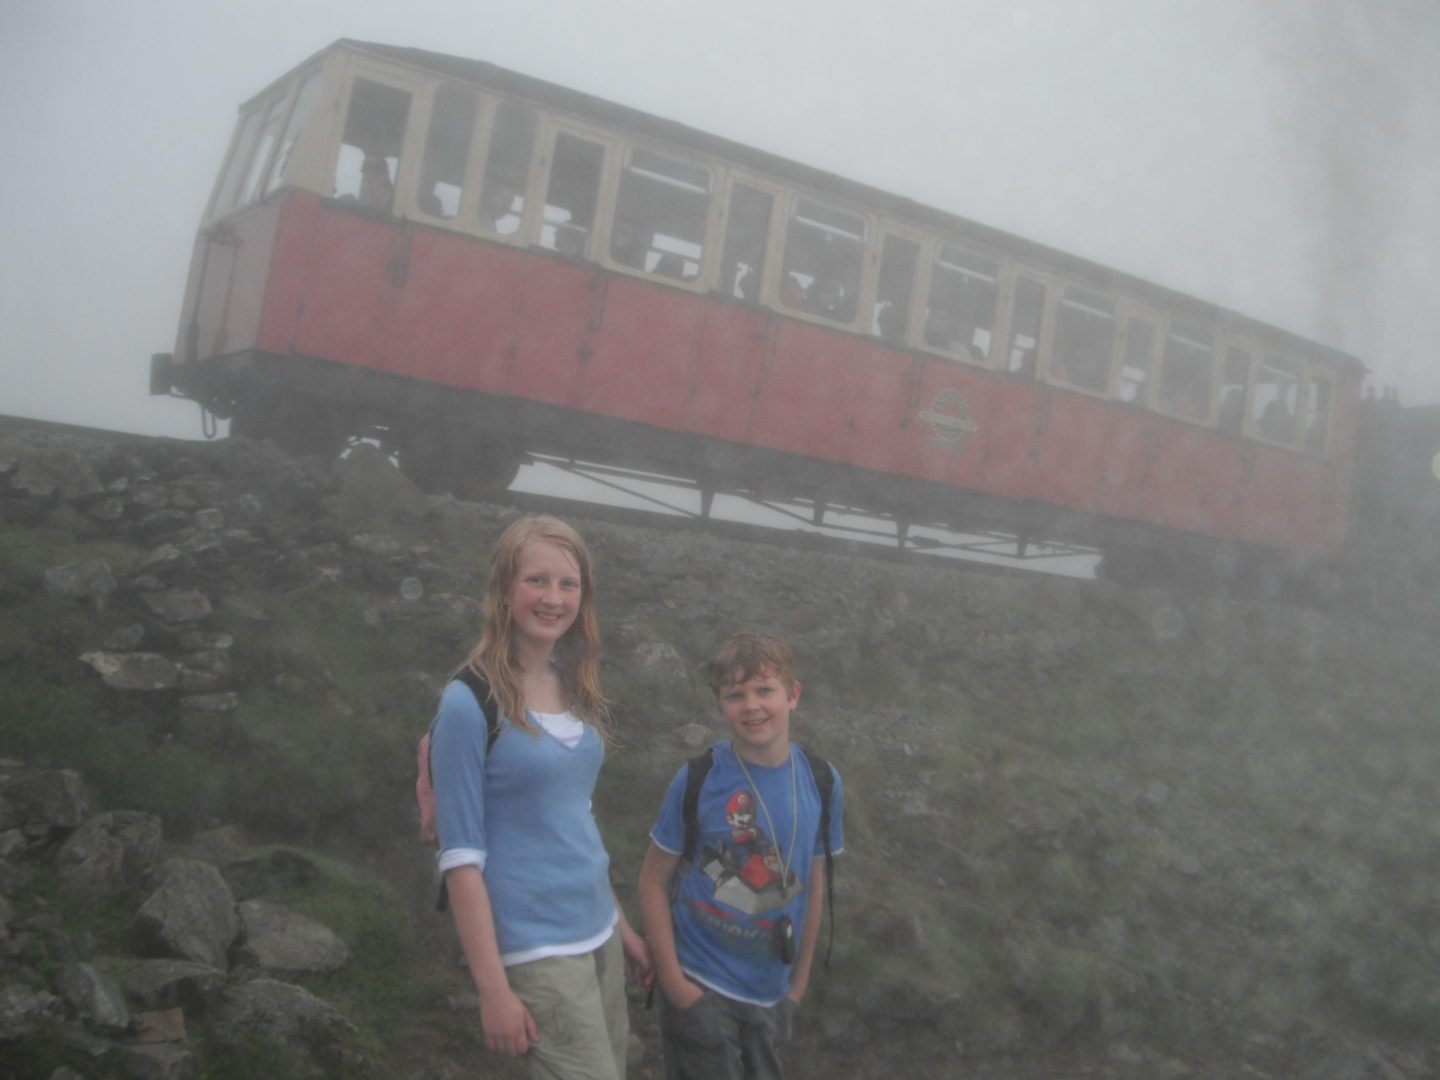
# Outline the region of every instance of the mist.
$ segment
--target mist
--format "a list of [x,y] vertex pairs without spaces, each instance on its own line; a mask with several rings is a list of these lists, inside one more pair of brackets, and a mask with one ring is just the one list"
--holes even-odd
[[1218,3],[1059,2],[856,5],[735,3],[718,23],[699,9],[629,0],[617,3],[347,5],[330,2],[204,7],[163,0],[125,7],[87,0],[11,5],[0,14],[0,90],[10,105],[0,123],[12,160],[0,179],[8,241],[0,258],[0,411],[150,433],[199,437],[195,406],[147,397],[148,355],[172,349],[195,228],[225,151],[238,105],[311,53],[342,35],[481,58],[795,159],[1178,289],[1362,357],[1376,386],[1395,386],[1406,403],[1440,402],[1439,327],[1428,293],[1440,244],[1440,74],[1440,10],[1424,2]]

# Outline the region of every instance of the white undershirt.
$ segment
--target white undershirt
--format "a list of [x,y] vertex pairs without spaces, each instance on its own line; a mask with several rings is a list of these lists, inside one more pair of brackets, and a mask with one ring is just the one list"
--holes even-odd
[[575,717],[568,711],[561,713],[546,713],[532,710],[532,714],[545,731],[568,748],[574,748],[580,741],[584,733],[584,723]]

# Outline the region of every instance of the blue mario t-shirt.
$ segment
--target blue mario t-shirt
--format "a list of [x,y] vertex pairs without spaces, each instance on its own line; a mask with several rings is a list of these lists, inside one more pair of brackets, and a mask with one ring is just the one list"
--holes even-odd
[[[788,993],[790,966],[782,960],[776,941],[777,927],[788,917],[797,949],[802,935],[815,858],[825,854],[819,831],[822,804],[811,770],[792,743],[790,758],[782,765],[769,767],[739,762],[729,741],[715,745],[712,765],[699,794],[697,809],[699,836],[693,865],[684,866],[672,907],[677,954],[682,971],[696,983],[735,999],[769,1007]],[[662,850],[679,856],[684,850],[683,800],[688,766],[681,768],[668,789],[651,838]],[[834,780],[830,817],[830,848],[835,855],[843,849],[843,798],[839,776],[831,766]]]

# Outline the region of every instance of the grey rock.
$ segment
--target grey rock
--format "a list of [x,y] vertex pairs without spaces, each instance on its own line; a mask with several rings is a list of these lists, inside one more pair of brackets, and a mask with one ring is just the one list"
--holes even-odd
[[60,1000],[50,993],[34,989],[26,984],[13,982],[0,987],[0,1041],[14,1040],[34,1032],[60,1012]]
[[83,498],[103,493],[104,489],[89,463],[76,452],[60,449],[39,449],[25,454],[11,475],[11,487],[33,497],[47,498],[57,496],[66,499]]
[[120,987],[88,963],[77,962],[64,965],[57,975],[56,986],[64,999],[75,1011],[88,1028],[113,1035],[126,1031],[130,1027],[131,1017]]
[[257,1040],[267,1045],[276,1058],[277,1074],[289,1080],[317,1080],[352,1076],[363,1069],[364,1060],[355,1049],[357,1030],[340,1012],[300,987],[269,978],[258,978],[233,986],[227,994],[211,1034],[219,1044],[242,1048],[252,1048]]
[[184,1045],[171,1043],[125,1045],[117,1048],[111,1056],[128,1080],[190,1080],[199,1075],[199,1061],[195,1053]]
[[107,635],[103,643],[106,650],[114,652],[131,652],[137,649],[144,640],[146,632],[142,623],[130,623],[116,628]]
[[73,771],[51,769],[21,773],[0,787],[0,795],[15,808],[23,822],[40,824],[49,829],[69,830],[80,826],[90,815],[88,793],[80,776]]
[[153,653],[116,653],[95,651],[82,654],[79,659],[99,673],[106,684],[116,689],[145,691],[170,689],[178,683],[180,670],[179,665],[166,657]]
[[46,592],[52,595],[76,598],[105,597],[116,590],[117,583],[107,564],[103,560],[94,559],[53,567],[43,571],[43,585]]
[[107,811],[87,821],[68,838],[56,854],[56,866],[62,889],[68,894],[97,900],[112,899],[141,884],[153,868],[158,858],[162,836],[161,821],[153,815],[136,811]]
[[278,904],[263,900],[244,900],[237,905],[242,928],[242,937],[234,952],[237,962],[256,966],[268,971],[297,974],[334,971],[344,966],[350,959],[350,949],[329,927]]
[[161,884],[141,907],[132,925],[132,933],[139,948],[147,954],[187,959],[222,968],[227,965],[228,951],[240,929],[232,892],[217,868],[211,864],[189,859],[172,859],[162,865],[157,875]]
[[121,981],[125,991],[135,1003],[146,1010],[184,1009],[190,1012],[203,1012],[217,1000],[226,983],[227,973],[223,969],[194,961],[173,959],[148,959],[126,964]]
[[141,599],[155,616],[168,623],[185,623],[199,621],[212,613],[211,602],[204,594],[196,590],[164,590],[142,594]]

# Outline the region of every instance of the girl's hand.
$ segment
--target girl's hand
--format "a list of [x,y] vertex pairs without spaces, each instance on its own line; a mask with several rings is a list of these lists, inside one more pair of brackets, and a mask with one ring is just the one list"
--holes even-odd
[[539,1041],[538,1029],[526,1006],[507,986],[482,997],[480,1007],[481,1021],[487,1045],[491,1050],[511,1056],[520,1056],[527,1052],[532,1044]]
[[620,926],[621,942],[626,961],[627,975],[634,984],[647,989],[651,987],[655,980],[655,971],[647,943],[644,939],[626,924],[622,922]]

